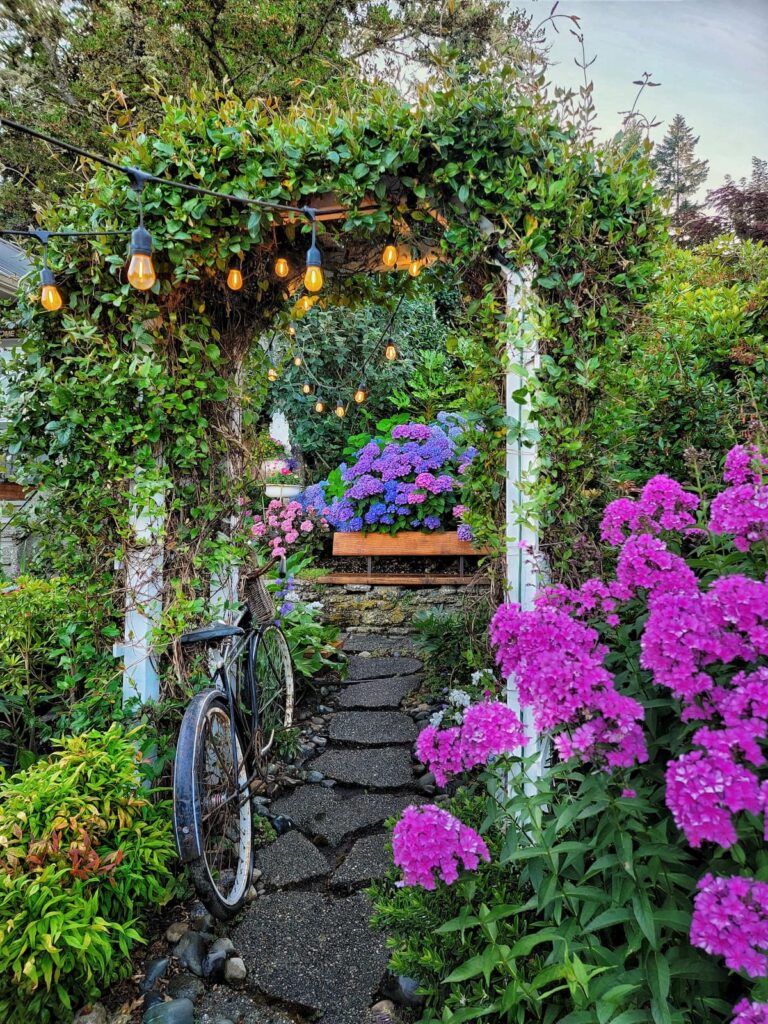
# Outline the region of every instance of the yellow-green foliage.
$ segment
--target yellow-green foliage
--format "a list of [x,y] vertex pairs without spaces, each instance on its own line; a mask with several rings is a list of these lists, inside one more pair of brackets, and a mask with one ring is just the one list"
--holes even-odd
[[167,803],[153,803],[141,785],[141,755],[137,748],[138,732],[125,733],[115,724],[105,733],[93,732],[59,742],[55,754],[0,783],[0,1018],[6,1024],[51,1024],[71,1020],[72,1010],[99,995],[107,985],[130,972],[130,948],[142,938],[137,927],[145,910],[167,903],[177,889],[172,871],[175,855]]

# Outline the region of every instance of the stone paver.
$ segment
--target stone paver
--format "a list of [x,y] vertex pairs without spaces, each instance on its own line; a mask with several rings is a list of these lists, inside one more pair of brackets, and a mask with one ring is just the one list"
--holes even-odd
[[370,882],[384,877],[393,863],[387,841],[388,837],[385,833],[377,833],[358,840],[332,877],[332,885],[340,889]]
[[413,652],[414,648],[413,638],[407,636],[386,636],[374,634],[361,633],[348,635],[343,641],[343,651],[350,653],[369,652],[373,654]]
[[388,818],[399,815],[408,804],[424,802],[417,797],[406,795],[384,794],[347,793],[315,786],[303,786],[289,796],[276,800],[273,806],[274,813],[288,816],[305,834],[322,839],[332,845],[337,845],[346,837],[379,824]]
[[338,704],[341,709],[364,708],[376,709],[397,708],[401,704],[402,700],[418,686],[421,680],[420,676],[406,676],[400,678],[372,679],[349,686],[343,689],[338,698]]
[[393,789],[413,784],[414,780],[410,750],[402,747],[389,748],[329,750],[313,761],[311,766],[327,776],[345,784],[377,789]]
[[275,842],[257,852],[256,865],[262,870],[264,883],[269,887],[275,888],[302,883],[324,876],[329,871],[327,861],[314,845],[298,831],[292,830],[279,837]]
[[411,716],[396,712],[381,712],[370,710],[355,712],[338,712],[330,719],[328,735],[332,741],[366,746],[383,746],[391,744],[412,743],[417,738],[417,728]]
[[368,658],[358,657],[353,657],[349,660],[347,680],[353,682],[375,678],[389,678],[395,676],[413,675],[422,669],[422,661],[412,657],[372,657]]
[[321,1024],[358,1024],[372,1002],[387,965],[388,957],[384,934],[369,929],[370,901],[362,894],[335,900],[321,894],[295,891],[266,896],[259,900],[256,912],[247,915],[231,932],[231,936],[248,969],[247,986],[272,999],[320,1013]]
[[209,990],[195,1005],[195,1021],[199,1024],[215,1024],[222,1020],[230,1020],[236,1024],[240,1022],[251,1024],[296,1024],[298,1018],[294,1015],[290,1015],[278,1008],[266,1005],[262,997],[252,997],[244,992],[234,991],[225,985],[221,985]]

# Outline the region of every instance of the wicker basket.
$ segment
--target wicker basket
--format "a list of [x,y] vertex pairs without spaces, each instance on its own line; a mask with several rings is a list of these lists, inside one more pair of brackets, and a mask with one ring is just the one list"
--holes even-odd
[[243,583],[244,597],[255,622],[263,625],[273,622],[276,616],[275,606],[266,585],[263,575],[251,575],[245,577]]

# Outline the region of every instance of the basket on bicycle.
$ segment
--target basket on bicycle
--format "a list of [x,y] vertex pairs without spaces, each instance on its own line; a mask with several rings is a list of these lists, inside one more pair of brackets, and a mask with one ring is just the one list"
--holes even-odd
[[267,588],[264,576],[260,573],[251,573],[244,576],[243,581],[243,589],[244,597],[253,618],[257,623],[265,625],[275,621],[276,611],[272,597]]

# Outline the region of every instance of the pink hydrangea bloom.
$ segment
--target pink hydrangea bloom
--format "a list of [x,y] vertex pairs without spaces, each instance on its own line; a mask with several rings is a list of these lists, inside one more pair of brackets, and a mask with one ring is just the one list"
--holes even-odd
[[266,531],[266,525],[260,521],[256,521],[252,527],[252,534],[257,537],[265,536]]
[[432,804],[419,807],[408,806],[393,830],[393,856],[395,864],[403,870],[403,886],[418,885],[428,890],[434,890],[439,879],[450,885],[458,878],[459,869],[476,870],[481,859],[489,862],[490,857],[486,844],[479,834],[446,811]]
[[682,830],[691,846],[698,847],[706,840],[727,848],[734,845],[738,839],[732,816],[742,810],[758,815],[763,807],[763,797],[758,779],[753,773],[726,755],[695,750],[669,762],[666,772],[666,802],[678,827]]
[[716,956],[724,956],[726,965],[732,970],[744,972],[754,978],[768,976],[768,959],[764,953],[768,948],[768,883],[745,877],[718,878],[707,873],[698,884],[698,892],[695,897],[690,936],[692,944]]
[[746,998],[737,1004],[733,1010],[735,1015],[731,1024],[768,1024],[768,1003],[762,1003],[750,1002]]
[[313,525],[310,520],[305,520],[300,523],[299,530],[307,534],[313,530]]

